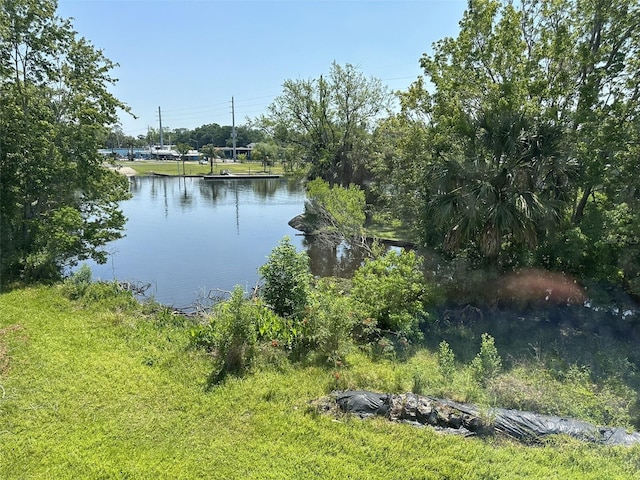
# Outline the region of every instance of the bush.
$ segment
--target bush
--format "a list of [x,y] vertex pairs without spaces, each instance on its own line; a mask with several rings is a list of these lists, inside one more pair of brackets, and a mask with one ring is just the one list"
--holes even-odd
[[481,348],[479,353],[473,360],[471,364],[471,369],[476,380],[483,384],[488,380],[498,375],[502,368],[502,361],[495,346],[495,342],[493,337],[487,333],[482,333]]
[[289,350],[293,348],[302,336],[302,327],[301,323],[291,318],[284,318],[278,315],[260,302],[256,304],[258,311],[257,324],[258,338],[271,342],[273,346],[282,346]]
[[71,274],[63,283],[63,292],[69,299],[77,299],[83,296],[92,282],[92,270],[87,264],[83,264],[80,268]]
[[375,320],[379,328],[399,333],[409,338],[419,338],[419,322],[426,317],[425,307],[431,300],[431,294],[421,269],[419,257],[412,251],[390,251],[385,254],[376,258],[366,260],[363,266],[356,271],[353,277],[353,287],[352,294],[364,318],[371,318]]
[[631,204],[613,201],[600,191],[593,196],[597,201],[587,203],[584,217],[579,226],[573,226],[561,229],[551,235],[536,253],[538,263],[550,270],[560,271],[580,277],[615,283],[623,282],[629,291],[637,295],[639,291],[636,279],[640,273],[640,248],[638,244],[640,229],[638,219],[638,209]]
[[250,368],[254,357],[257,337],[256,318],[258,313],[254,304],[245,298],[243,289],[236,285],[230,299],[217,305],[213,313],[213,317],[209,323],[194,328],[191,332],[192,344],[198,347],[206,349],[212,353],[216,361],[216,366],[210,376],[209,384],[217,384],[229,374],[241,374]]
[[315,293],[308,321],[307,334],[311,345],[316,351],[320,357],[335,366],[340,366],[353,346],[352,332],[356,321],[356,315],[352,307],[349,297],[344,295],[344,291],[340,290],[337,283],[331,280],[320,281]]
[[363,228],[366,218],[365,212],[366,204],[365,193],[358,185],[351,185],[346,188],[339,185],[331,186],[319,177],[307,183],[307,200],[305,204],[305,218],[314,228],[317,237],[320,236],[331,243],[337,244],[344,240],[348,241],[354,238],[359,238],[363,232]]
[[439,370],[441,374],[445,381],[450,380],[453,376],[455,372],[455,355],[447,342],[443,340],[439,345],[438,357],[438,364]]
[[262,297],[271,307],[275,313],[285,318],[290,317],[300,319],[303,315],[309,301],[310,279],[308,260],[306,253],[302,252],[298,253],[288,237],[284,237],[279,244],[269,255],[267,263],[258,268],[264,282],[261,293]]

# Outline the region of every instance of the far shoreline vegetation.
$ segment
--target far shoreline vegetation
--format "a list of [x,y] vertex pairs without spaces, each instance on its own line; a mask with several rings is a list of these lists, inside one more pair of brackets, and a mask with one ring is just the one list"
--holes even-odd
[[[269,172],[295,176],[306,183],[307,201],[296,228],[335,248],[344,243],[364,248],[368,255],[351,278],[314,278],[306,257],[285,236],[260,268],[261,286],[251,293],[238,286],[208,310],[192,316],[133,294],[122,282],[94,282],[86,265],[65,278],[62,273],[86,259],[106,262],[105,245],[123,235],[127,224],[119,205],[131,196],[127,179],[106,166],[97,149],[136,142],[155,143],[154,131],[138,139],[124,138],[117,117],[129,107],[111,94],[113,62],[74,32],[70,22],[56,17],[55,1],[14,0],[0,5],[0,102],[0,466],[1,478],[525,478],[626,479],[640,476],[640,446],[604,446],[561,435],[524,444],[504,435],[452,436],[430,429],[325,411],[316,402],[333,391],[354,390],[428,395],[476,405],[482,413],[500,407],[577,419],[594,424],[640,431],[640,307],[640,179],[636,173],[640,151],[640,6],[635,0],[469,1],[456,38],[445,38],[419,59],[424,74],[402,92],[390,92],[379,79],[367,77],[354,66],[334,64],[318,79],[288,80],[265,114],[239,128],[239,145],[254,143],[251,162],[205,164],[184,161],[114,163],[143,175],[202,175],[222,169],[235,173]],[[171,132],[182,156],[193,147],[210,156],[231,138],[229,128],[213,124]],[[416,247],[387,250],[376,239],[402,240]]]

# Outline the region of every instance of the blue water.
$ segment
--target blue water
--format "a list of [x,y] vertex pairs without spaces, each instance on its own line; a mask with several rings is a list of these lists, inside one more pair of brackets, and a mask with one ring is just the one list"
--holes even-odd
[[304,250],[302,236],[287,224],[290,219],[303,212],[305,196],[302,185],[282,179],[236,180],[214,181],[198,178],[158,177],[130,177],[133,199],[122,202],[121,207],[128,218],[125,237],[109,244],[106,248],[111,254],[107,263],[101,266],[89,261],[95,280],[124,280],[151,284],[146,295],[152,295],[161,303],[183,308],[218,290],[231,291],[236,284],[250,290],[260,279],[256,268],[265,263],[270,252],[286,234],[299,249]]

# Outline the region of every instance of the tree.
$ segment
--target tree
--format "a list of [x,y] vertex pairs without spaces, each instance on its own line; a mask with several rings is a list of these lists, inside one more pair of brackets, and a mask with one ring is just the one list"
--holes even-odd
[[310,275],[307,255],[303,252],[298,253],[288,237],[284,237],[279,244],[269,255],[267,263],[259,267],[259,272],[264,280],[264,284],[262,288],[262,297],[272,308],[275,313],[283,317],[289,317],[297,319],[301,319],[309,302],[310,290]]
[[419,335],[419,322],[426,317],[425,309],[433,299],[433,295],[428,286],[421,267],[422,259],[411,251],[389,251],[374,258],[367,259],[362,266],[354,273],[352,295],[359,306],[358,310],[362,315],[375,321],[378,328],[394,331],[409,337]]
[[369,195],[374,198],[377,214],[400,220],[407,234],[408,239],[426,245],[437,245],[442,239],[434,230],[432,223],[425,213],[426,203],[430,191],[425,174],[427,154],[430,147],[428,131],[424,120],[411,118],[412,112],[404,112],[385,118],[374,132],[374,142],[377,147],[372,158],[371,164],[374,177],[369,187]]
[[182,162],[183,172],[183,176],[186,174],[185,169],[185,163],[186,157],[189,152],[191,148],[189,144],[185,143],[178,143],[176,147],[177,150],[180,155],[181,160]]
[[202,151],[208,157],[210,166],[210,173],[211,175],[214,171],[216,159],[221,155],[221,151],[216,147],[212,144],[207,144],[202,147]]
[[633,173],[637,167],[640,117],[640,5],[634,0],[617,0],[610,2],[592,0],[570,4],[570,11],[563,13],[574,19],[574,24],[570,31],[568,57],[560,60],[573,60],[573,68],[570,72],[569,83],[572,105],[562,112],[568,118],[581,175],[572,217],[573,224],[579,225],[582,221],[587,203],[594,192],[604,191],[615,204],[629,199],[629,187],[636,189],[639,185]]
[[77,38],[70,22],[55,15],[56,3],[50,0],[7,0],[0,3],[0,172],[2,184],[0,191],[0,272],[5,280],[20,277],[31,279],[56,277],[66,267],[90,257],[101,263],[106,261],[106,253],[101,248],[109,241],[120,237],[126,219],[118,208],[118,202],[129,197],[127,179],[101,166],[102,160],[97,150],[109,131],[107,126],[117,124],[117,109],[128,111],[127,107],[110,94],[107,88],[116,81],[108,74],[114,65],[85,39]]
[[[421,57],[426,79],[435,86],[431,94],[421,78],[402,97],[403,113],[397,118],[408,134],[422,128],[420,147],[426,147],[422,152],[415,150],[416,143],[405,140],[404,158],[419,154],[421,173],[413,177],[424,206],[420,213],[434,222],[449,251],[472,250],[495,260],[513,260],[513,250],[531,251],[566,223],[565,219],[572,213],[573,223],[580,224],[586,203],[597,188],[613,193],[628,190],[629,181],[611,173],[627,169],[638,150],[629,144],[637,141],[638,120],[640,41],[640,7],[633,0],[617,0],[613,3],[600,0],[526,0],[522,1],[470,0],[458,38],[446,38],[434,44],[434,54]],[[430,238],[425,230],[423,240]]]
[[356,185],[352,185],[347,188],[336,185],[331,186],[326,182],[318,178],[307,183],[307,199],[305,203],[305,212],[304,217],[305,223],[311,226],[315,238],[335,246],[344,241],[367,247],[364,231],[365,215],[365,198],[364,191]]
[[252,160],[261,161],[263,168],[266,172],[266,167],[272,165],[276,158],[278,157],[279,149],[277,145],[273,143],[259,142],[253,148],[251,152],[251,156]]
[[352,183],[362,184],[366,173],[366,163],[372,148],[370,137],[375,123],[390,105],[390,95],[377,78],[368,79],[352,65],[341,66],[333,63],[328,77],[306,80],[286,80],[283,85],[284,91],[269,108],[269,114],[259,119],[259,123],[278,143],[295,146],[311,167],[310,178],[320,177],[332,184],[347,186]]

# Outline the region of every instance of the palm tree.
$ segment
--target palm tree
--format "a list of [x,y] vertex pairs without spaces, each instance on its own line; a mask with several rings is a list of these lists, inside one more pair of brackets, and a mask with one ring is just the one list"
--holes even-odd
[[177,150],[180,155],[182,161],[183,171],[183,176],[185,176],[185,162],[186,156],[192,147],[188,144],[184,143],[178,143],[176,147]]
[[213,174],[214,170],[216,167],[216,158],[222,155],[222,153],[220,149],[216,147],[212,144],[208,144],[203,147],[202,150],[209,158],[210,170],[209,174]]
[[462,148],[449,151],[431,165],[428,174],[428,180],[432,188],[432,195],[428,202],[428,211],[443,230],[445,237],[445,248],[451,250],[472,247],[488,258],[498,258],[507,242],[517,247],[534,248],[550,227],[558,222],[568,198],[568,181],[572,169],[563,152],[560,129],[548,123],[533,121],[520,114],[483,112],[476,118],[468,121],[466,138],[461,139]]

